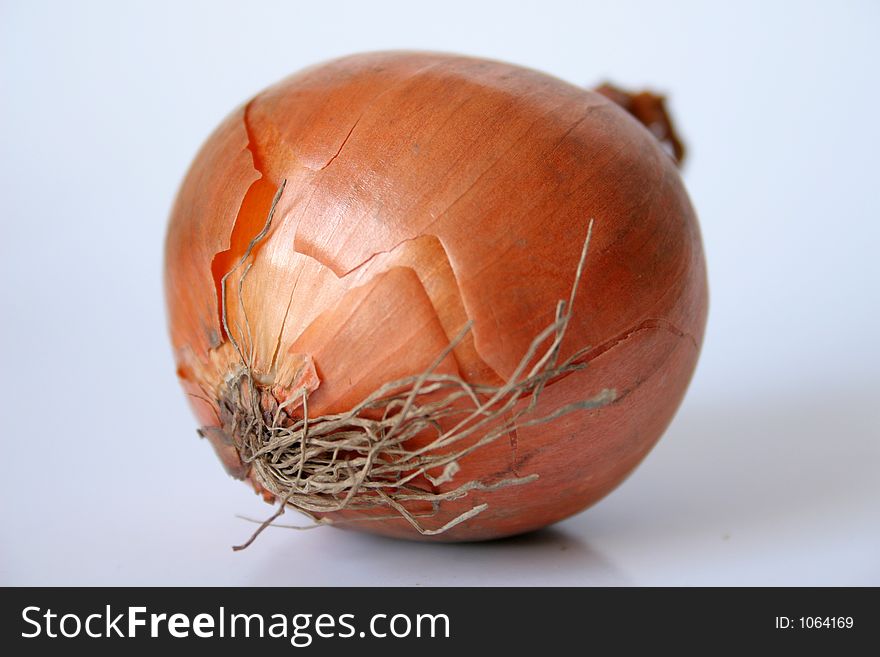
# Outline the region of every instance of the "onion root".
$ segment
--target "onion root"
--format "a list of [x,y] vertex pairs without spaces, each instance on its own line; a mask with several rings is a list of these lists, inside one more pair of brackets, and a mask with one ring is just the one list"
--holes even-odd
[[[269,384],[260,380],[251,369],[248,355],[250,327],[240,298],[254,248],[269,232],[276,207],[285,187],[283,182],[274,197],[265,226],[251,241],[238,263],[222,277],[220,298],[224,332],[239,355],[239,366],[226,377],[219,390],[220,427],[202,427],[200,434],[234,447],[243,467],[236,475],[249,478],[279,503],[278,511],[260,525],[247,542],[233,549],[244,549],[291,506],[319,525],[387,519],[386,515],[334,520],[324,514],[384,507],[407,522],[422,535],[439,535],[487,510],[487,503],[475,505],[439,527],[430,528],[424,521],[438,515],[443,501],[464,498],[468,493],[526,484],[538,478],[537,474],[486,481],[467,481],[440,493],[434,488],[455,479],[461,458],[523,427],[547,423],[573,411],[598,408],[615,400],[615,390],[605,389],[594,397],[565,405],[549,414],[533,417],[538,398],[546,385],[586,366],[586,347],[559,363],[560,348],[570,321],[587,254],[593,224],[590,220],[569,299],[559,301],[554,322],[536,336],[509,379],[501,386],[472,385],[458,376],[435,372],[438,366],[472,329],[469,321],[430,366],[418,375],[387,382],[345,413],[310,417],[308,410],[309,385],[293,386],[298,391],[279,403]],[[242,267],[237,296],[245,323],[234,331],[227,325],[228,278]],[[301,382],[316,380],[312,363],[305,361],[297,378]],[[430,510],[422,513],[411,509],[413,503],[429,504]],[[530,402],[516,411],[515,407],[523,398]]]

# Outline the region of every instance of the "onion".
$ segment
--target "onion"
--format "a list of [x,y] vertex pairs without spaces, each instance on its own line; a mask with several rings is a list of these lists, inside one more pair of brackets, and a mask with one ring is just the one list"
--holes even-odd
[[315,521],[400,537],[454,541],[487,539],[533,530],[582,510],[612,490],[650,450],[672,418],[696,365],[706,319],[706,277],[698,225],[678,172],[660,140],[679,158],[681,147],[656,96],[635,97],[610,87],[592,93],[531,70],[492,61],[436,54],[395,52],[351,56],[305,70],[269,88],[232,113],[209,138],[192,164],[173,207],[166,245],[166,292],[178,374],[200,424],[229,473],[248,482],[280,511],[295,507]]

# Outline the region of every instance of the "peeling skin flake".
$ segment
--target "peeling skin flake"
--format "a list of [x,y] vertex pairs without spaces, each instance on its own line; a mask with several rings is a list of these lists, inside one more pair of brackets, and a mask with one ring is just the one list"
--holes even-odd
[[[232,226],[227,249],[216,253],[211,262],[211,271],[216,291],[218,314],[218,321],[222,338],[227,338],[220,310],[222,293],[221,280],[241,259],[251,242],[264,226],[273,199],[277,191],[277,186],[273,185],[266,173],[265,165],[257,150],[255,138],[249,124],[250,102],[245,107],[242,117],[242,121],[247,137],[247,150],[250,154],[254,170],[259,174],[259,178],[252,183],[245,194]],[[256,258],[260,243],[252,255]]]

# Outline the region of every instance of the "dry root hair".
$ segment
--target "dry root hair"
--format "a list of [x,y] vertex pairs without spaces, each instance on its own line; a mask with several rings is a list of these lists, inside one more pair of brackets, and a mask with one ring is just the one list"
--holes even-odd
[[[438,486],[455,481],[461,459],[517,429],[550,422],[576,410],[597,408],[614,400],[615,392],[607,389],[592,398],[565,405],[548,414],[535,417],[535,407],[545,386],[555,379],[585,367],[584,348],[560,363],[560,348],[571,318],[575,295],[581,279],[592,230],[590,222],[569,298],[558,303],[554,321],[534,339],[507,382],[500,386],[471,385],[460,377],[435,371],[471,328],[470,321],[425,371],[418,375],[387,382],[345,413],[310,417],[305,387],[279,404],[254,377],[247,354],[253,350],[237,340],[227,324],[227,278],[244,266],[238,282],[239,303],[253,248],[269,232],[277,204],[285,186],[283,182],[273,201],[265,226],[249,245],[239,262],[222,279],[221,299],[223,325],[240,358],[241,366],[222,383],[219,401],[222,430],[230,438],[251,477],[279,501],[279,510],[261,524],[248,541],[235,549],[245,548],[290,506],[313,520],[309,527],[338,522],[322,515],[338,511],[388,508],[389,514],[344,520],[348,522],[403,518],[423,535],[441,534],[488,509],[487,503],[476,504],[439,527],[428,528],[423,520],[437,516],[444,501],[462,498],[469,493],[525,484],[538,478],[537,474],[488,482],[467,480],[442,492],[430,492],[416,485],[418,477]],[[246,315],[243,326],[237,326],[239,339],[254,345]],[[406,507],[413,502],[429,503],[431,511],[416,514]]]

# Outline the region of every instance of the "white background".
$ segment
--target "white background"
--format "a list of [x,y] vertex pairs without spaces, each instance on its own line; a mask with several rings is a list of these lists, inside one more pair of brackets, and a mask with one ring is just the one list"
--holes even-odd
[[[0,176],[2,231],[0,235],[0,436],[2,440],[0,584],[345,584],[880,585],[880,231],[879,4],[875,2],[600,3],[524,2],[159,2],[51,3],[3,0],[0,15]],[[235,513],[263,517],[271,510],[240,484],[226,477],[207,443],[196,438],[194,421],[176,382],[166,331],[161,284],[162,245],[167,214],[177,187],[199,144],[228,111],[266,85],[306,65],[345,53],[388,48],[436,49],[503,59],[543,70],[582,85],[604,80],[665,90],[692,154],[684,176],[701,219],[710,272],[711,310],[703,356],[686,401],[664,439],[633,476],[599,505],[551,529],[506,541],[456,546],[398,542],[326,528],[305,532],[272,528],[243,554],[229,550],[253,529]]]

